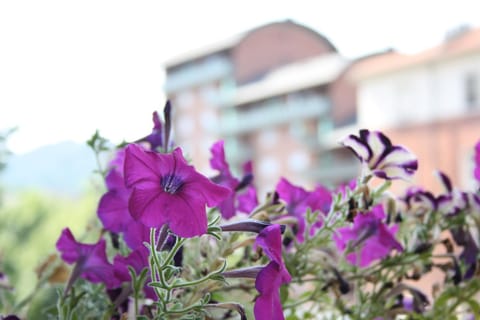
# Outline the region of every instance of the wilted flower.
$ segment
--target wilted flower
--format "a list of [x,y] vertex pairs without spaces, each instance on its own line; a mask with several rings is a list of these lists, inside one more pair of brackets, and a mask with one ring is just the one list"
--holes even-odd
[[347,227],[339,228],[333,238],[338,249],[343,250],[350,248],[353,252],[347,254],[347,259],[350,263],[361,267],[365,267],[375,260],[380,259],[388,255],[392,249],[403,251],[401,244],[393,237],[398,228],[396,225],[389,228],[383,221],[385,217],[382,205],[378,205],[368,212],[359,214],[354,218],[353,227]]
[[199,173],[187,163],[183,156],[180,148],[175,149],[171,154],[162,154],[145,150],[139,146],[131,144],[126,148],[125,165],[125,178],[126,186],[133,189],[129,202],[129,210],[134,219],[149,227],[160,227],[167,223],[174,233],[182,237],[191,237],[206,234],[207,228],[206,205],[212,207],[220,203],[230,194],[229,190],[212,182],[207,178]]
[[[305,215],[308,209],[312,211],[319,211],[326,215],[329,212],[332,200],[331,194],[328,190],[321,186],[318,186],[315,190],[310,192],[298,186],[292,184],[283,177],[276,186],[276,191],[281,199],[286,202],[286,209],[288,214],[296,218],[298,222],[298,228],[295,233],[298,241],[303,242],[306,223],[305,219]],[[312,228],[311,232],[322,225],[322,220],[319,220]]]
[[359,136],[350,135],[341,142],[344,146],[352,150],[366,168],[373,174],[378,177],[385,179],[407,179],[412,176],[419,166],[415,156],[402,146],[394,146],[389,139],[382,133],[378,131],[369,132],[371,131],[364,129],[360,131]]
[[257,276],[255,286],[260,295],[257,299],[254,308],[255,319],[274,319],[272,320],[284,319],[279,290],[282,284],[290,283],[291,277],[284,264],[282,256],[282,248],[281,229],[280,225],[271,225],[260,232],[256,240],[256,245],[260,246],[271,261],[270,263],[261,270]]

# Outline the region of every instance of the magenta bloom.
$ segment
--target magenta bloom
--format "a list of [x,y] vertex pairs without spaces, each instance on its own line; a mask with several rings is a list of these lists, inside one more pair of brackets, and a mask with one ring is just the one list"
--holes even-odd
[[[315,211],[321,211],[324,215],[329,212],[332,200],[331,194],[328,190],[321,186],[318,187],[312,192],[307,191],[301,187],[293,185],[283,177],[276,186],[276,191],[281,199],[286,202],[286,209],[289,215],[296,217],[298,222],[298,228],[296,231],[297,241],[304,242],[305,222],[305,214],[308,209]],[[320,219],[314,226],[316,229],[322,225],[322,221]]]
[[230,191],[230,196],[223,201],[218,206],[223,218],[229,219],[235,215],[236,211],[235,200],[236,202],[235,191],[240,182],[240,181],[233,176],[230,171],[229,165],[226,161],[224,150],[224,141],[218,141],[212,146],[210,150],[212,154],[212,158],[210,160],[210,166],[214,169],[218,170],[221,173],[212,180],[217,183],[229,189]]
[[133,218],[149,227],[160,227],[167,223],[172,231],[182,237],[191,237],[204,234],[207,230],[206,206],[212,207],[219,204],[230,194],[229,190],[212,182],[207,178],[199,173],[187,163],[183,156],[180,148],[175,149],[171,154],[162,154],[146,150],[131,143],[126,149],[125,164],[125,180],[126,186],[133,189],[129,202],[129,210]]
[[480,182],[480,141],[476,144],[475,149],[475,163],[474,176],[478,182],[479,180]]
[[[142,246],[133,251],[126,257],[118,255],[114,258],[113,268],[115,277],[122,282],[131,282],[131,276],[127,267],[130,266],[136,271],[137,275],[145,268],[149,268],[149,249],[144,246]],[[149,275],[144,288],[145,296],[153,300],[157,299],[156,295],[152,287],[148,286],[148,282],[152,280]]]
[[155,112],[153,112],[152,118],[154,125],[153,130],[152,128],[152,133],[146,137],[146,141],[148,141],[152,150],[156,150],[157,148],[162,147],[164,142],[163,139],[163,126],[158,113],[156,110]]
[[106,177],[106,183],[108,191],[101,197],[97,211],[98,216],[105,229],[116,233],[124,231],[133,221],[128,208],[128,200],[132,191],[125,186],[123,176],[118,170],[113,169],[109,171]]
[[120,149],[117,153],[116,157],[110,162],[110,170],[106,177],[107,192],[101,197],[97,211],[98,216],[105,229],[117,233],[123,233],[125,242],[131,249],[135,249],[139,246],[143,246],[144,241],[149,242],[149,228],[144,226],[143,224],[134,220],[129,211],[128,204],[132,189],[126,187],[123,175],[124,169],[125,149]]
[[392,249],[403,251],[401,244],[396,240],[394,236],[398,228],[396,225],[389,228],[383,221],[385,214],[381,205],[377,205],[369,212],[359,214],[354,218],[353,227],[347,227],[339,228],[334,236],[334,240],[339,250],[346,250],[348,243],[354,251],[347,255],[347,261],[354,265],[365,267],[371,264],[375,260],[381,259],[389,254]]
[[74,278],[75,274],[93,283],[104,283],[109,288],[113,288],[119,285],[118,281],[113,277],[113,267],[108,261],[106,255],[106,244],[104,239],[99,240],[96,244],[85,244],[77,242],[69,229],[65,228],[62,232],[56,244],[57,250],[61,253],[61,257],[66,263],[70,264],[77,263],[72,278]]
[[416,157],[408,150],[401,146],[393,146],[389,138],[379,131],[370,132],[369,130],[363,129],[358,136],[350,135],[342,141],[342,144],[352,150],[356,156],[363,163],[364,167],[372,172],[376,176],[385,179],[407,179],[414,174],[418,167],[418,163]]
[[[152,131],[149,135],[135,141],[135,143],[148,143],[148,148],[155,151],[160,148],[164,146],[165,140],[164,133],[164,124],[161,119],[157,111],[154,111],[152,115],[153,126]],[[170,102],[167,102],[167,106],[168,104]]]
[[284,264],[282,256],[282,250],[281,225],[271,225],[261,231],[256,240],[256,245],[260,246],[271,261],[270,263],[261,270],[257,276],[255,285],[259,295],[255,303],[254,312],[256,319],[270,319],[275,320],[284,319],[283,311],[280,299],[279,290],[282,284],[290,283],[291,277]]
[[238,211],[249,214],[250,213],[255,209],[258,205],[257,191],[254,186],[250,185],[245,191],[237,196],[238,207]]
[[[250,213],[258,204],[255,188],[251,184],[253,177],[251,170],[251,162],[247,162],[244,167],[245,175],[241,181],[234,177],[226,160],[224,149],[224,141],[220,140],[213,145],[210,150],[212,155],[210,162],[210,166],[214,169],[219,171],[219,175],[211,179],[215,182],[223,186],[228,188],[231,192],[230,196],[228,197],[218,206],[223,218],[229,219],[235,215],[237,210],[246,213]],[[248,186],[248,187],[246,192],[240,194],[238,192]]]

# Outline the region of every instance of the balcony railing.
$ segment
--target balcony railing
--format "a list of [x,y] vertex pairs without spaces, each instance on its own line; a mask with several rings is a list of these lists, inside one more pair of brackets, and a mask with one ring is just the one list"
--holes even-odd
[[231,74],[232,70],[231,63],[225,57],[212,57],[202,62],[194,63],[185,66],[179,70],[167,75],[167,80],[165,86],[165,91],[168,93],[179,91],[203,84],[211,82],[215,80],[221,79]]
[[224,110],[223,116],[220,125],[220,131],[222,135],[236,135],[253,131],[270,126],[279,125],[305,119],[318,118],[324,115],[328,110],[330,106],[330,102],[327,97],[321,96],[311,96],[286,102],[276,101],[259,106],[247,111],[242,111],[237,108],[231,108]]

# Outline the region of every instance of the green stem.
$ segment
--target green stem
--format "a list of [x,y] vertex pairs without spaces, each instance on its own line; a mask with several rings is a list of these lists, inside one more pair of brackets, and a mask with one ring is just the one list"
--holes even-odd
[[185,240],[184,238],[177,238],[173,247],[170,251],[168,255],[165,260],[164,260],[162,265],[162,269],[167,265],[169,265],[180,248],[183,244],[184,244]]
[[[150,261],[150,270],[151,278],[153,282],[158,282],[157,271],[160,266],[160,262],[158,258],[156,250],[155,235],[155,228],[151,228],[150,231],[150,253],[152,257]],[[155,287],[154,288],[154,292],[155,290],[157,296],[162,303],[165,308],[166,304],[161,293],[159,288]]]

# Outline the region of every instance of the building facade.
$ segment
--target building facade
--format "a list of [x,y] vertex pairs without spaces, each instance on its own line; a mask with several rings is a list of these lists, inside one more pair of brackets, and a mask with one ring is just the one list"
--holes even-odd
[[174,118],[176,131],[175,140],[183,146],[197,168],[209,174],[209,148],[217,139],[224,139],[229,162],[238,169],[246,160],[252,160],[257,187],[264,192],[272,189],[282,175],[294,183],[307,185],[336,183],[350,179],[355,173],[349,165],[350,171],[332,172],[331,167],[341,156],[346,161],[352,161],[351,156],[329,152],[330,148],[323,143],[324,137],[335,130],[356,123],[356,104],[355,89],[347,76],[350,62],[339,54],[331,42],[315,31],[291,21],[283,21],[265,25],[230,39],[171,60],[166,65],[167,74],[165,91],[175,108]]
[[432,173],[436,169],[440,169],[449,175],[456,185],[466,187],[473,186],[472,172],[473,168],[473,147],[480,137],[480,29],[462,29],[445,39],[444,43],[425,51],[410,55],[388,52],[360,61],[353,66],[349,75],[357,85],[358,126],[385,131],[396,142],[409,147],[419,158],[420,167],[415,182],[440,192],[440,185]]

